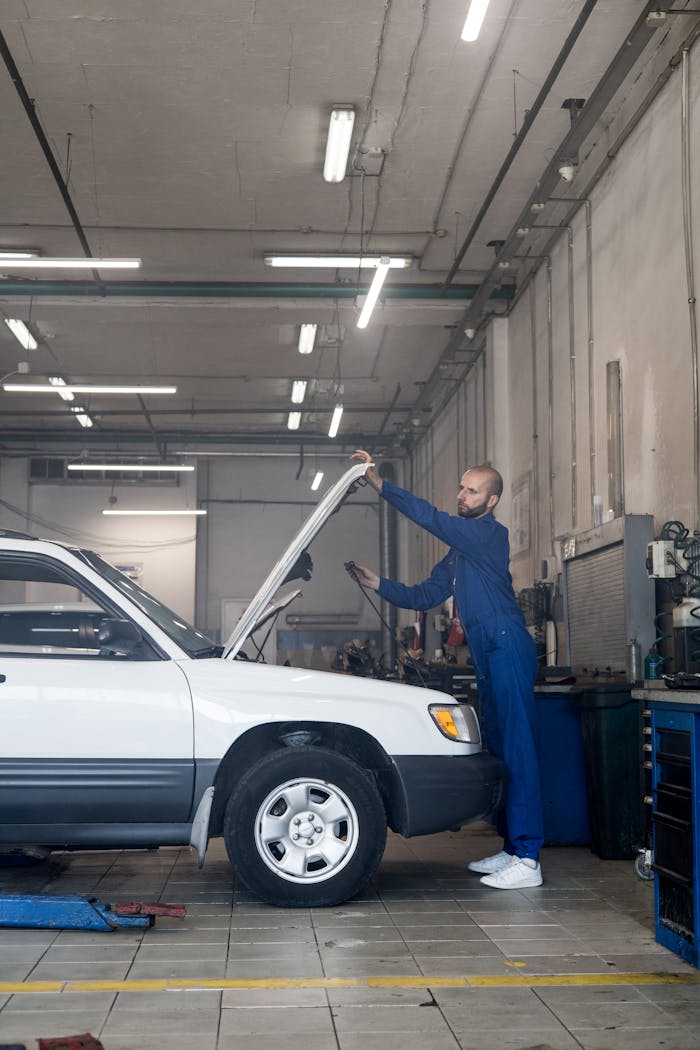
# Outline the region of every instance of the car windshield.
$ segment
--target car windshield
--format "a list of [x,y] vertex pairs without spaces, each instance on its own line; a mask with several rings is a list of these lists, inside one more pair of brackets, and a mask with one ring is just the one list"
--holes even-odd
[[210,638],[195,628],[142,588],[134,581],[111,565],[94,552],[82,549],[74,549],[74,553],[80,557],[98,573],[132,601],[140,610],[152,620],[178,645],[192,657],[200,657],[208,655],[217,656],[221,654],[221,647],[216,645]]

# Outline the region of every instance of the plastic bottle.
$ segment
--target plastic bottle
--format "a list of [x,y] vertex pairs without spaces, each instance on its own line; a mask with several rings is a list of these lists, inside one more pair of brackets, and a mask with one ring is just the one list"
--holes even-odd
[[655,680],[660,679],[663,668],[663,657],[659,654],[655,644],[651,648],[644,661],[644,676],[645,680]]

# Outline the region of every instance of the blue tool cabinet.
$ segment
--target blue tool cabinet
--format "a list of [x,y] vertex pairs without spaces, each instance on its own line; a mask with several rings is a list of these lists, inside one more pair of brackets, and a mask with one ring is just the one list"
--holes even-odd
[[652,781],[653,803],[652,816],[655,883],[655,920],[657,941],[696,967],[700,965],[700,788],[700,702],[689,697],[678,699],[678,692],[674,690],[674,698],[650,698],[652,741]]

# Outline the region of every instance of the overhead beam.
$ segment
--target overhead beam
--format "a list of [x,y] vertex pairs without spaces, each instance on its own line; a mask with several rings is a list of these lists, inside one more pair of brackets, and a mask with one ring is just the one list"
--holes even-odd
[[[284,298],[350,300],[368,292],[370,284],[239,282],[164,281],[105,281],[98,292],[93,281],[26,281],[10,278],[0,279],[0,300],[13,297],[134,298],[207,299],[224,298]],[[382,299],[439,301],[443,299],[470,300],[481,286],[476,284],[453,285],[446,289],[439,284],[390,284],[383,285]],[[494,288],[491,298],[495,300],[510,300],[513,295],[513,287]]]

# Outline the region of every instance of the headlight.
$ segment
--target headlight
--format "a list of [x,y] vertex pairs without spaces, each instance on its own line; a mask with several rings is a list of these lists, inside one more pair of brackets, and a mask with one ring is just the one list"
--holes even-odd
[[468,704],[452,704],[438,705],[434,704],[429,706],[429,711],[431,716],[441,733],[448,739],[477,744],[481,744],[481,737],[478,719],[474,708]]

